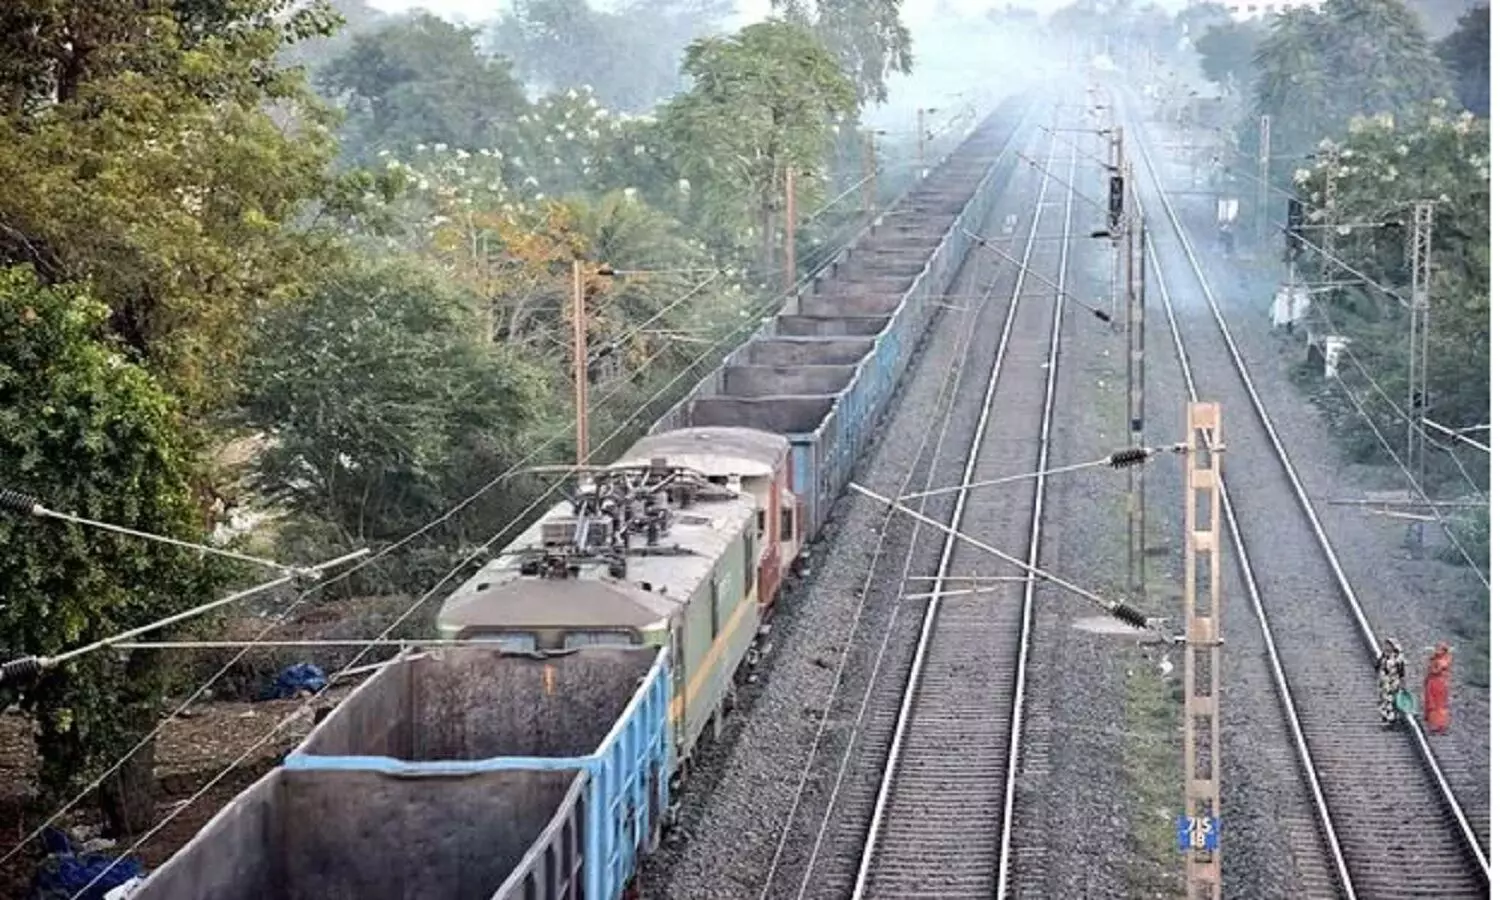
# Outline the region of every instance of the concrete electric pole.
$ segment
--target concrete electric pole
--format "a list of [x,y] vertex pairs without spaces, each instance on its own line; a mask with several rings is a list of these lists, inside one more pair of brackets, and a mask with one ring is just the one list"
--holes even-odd
[[[1144,223],[1136,208],[1130,174],[1131,168],[1125,151],[1123,127],[1116,126],[1112,141],[1112,165],[1110,192],[1110,229],[1117,242],[1122,242],[1125,295],[1127,312],[1127,424],[1131,447],[1144,448],[1144,258],[1145,254]],[[1146,588],[1145,565],[1144,477],[1140,467],[1130,467],[1128,471],[1128,503],[1127,568],[1130,594],[1138,601],[1144,598]],[[1138,267],[1137,248],[1141,255]],[[1139,267],[1140,283],[1136,280]]]
[[[1425,200],[1416,202],[1411,234],[1411,257],[1412,283],[1410,313],[1408,396],[1410,405],[1407,426],[1407,463],[1419,491],[1425,493],[1425,442],[1420,431],[1422,418],[1426,415],[1428,370],[1428,333],[1430,314],[1431,254],[1433,203]],[[1414,520],[1408,525],[1408,537],[1413,549],[1422,548],[1424,538],[1422,521]]]

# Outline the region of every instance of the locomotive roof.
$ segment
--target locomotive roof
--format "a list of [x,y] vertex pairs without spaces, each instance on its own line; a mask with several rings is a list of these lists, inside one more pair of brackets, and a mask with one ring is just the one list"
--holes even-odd
[[788,440],[782,435],[741,427],[704,426],[675,429],[643,437],[624,453],[615,465],[639,465],[648,463],[652,458],[666,458],[670,463],[693,469],[709,476],[725,476],[760,477],[769,476],[791,447]]
[[570,501],[557,503],[445,600],[437,621],[441,627],[521,628],[606,626],[643,627],[669,615],[689,599],[755,511],[755,498],[742,493],[729,500],[701,501],[686,509],[675,507],[672,526],[658,547],[678,552],[659,555],[629,555],[626,579],[609,578],[604,564],[587,564],[576,578],[556,579],[520,575],[519,563],[524,550],[541,546],[543,522],[573,516]]
[[459,591],[442,610],[444,624],[456,628],[507,626],[518,628],[627,626],[633,628],[643,628],[671,616],[678,604],[660,595],[647,592],[635,585],[610,579],[579,578],[573,579],[512,578],[493,584],[481,582],[469,591]]

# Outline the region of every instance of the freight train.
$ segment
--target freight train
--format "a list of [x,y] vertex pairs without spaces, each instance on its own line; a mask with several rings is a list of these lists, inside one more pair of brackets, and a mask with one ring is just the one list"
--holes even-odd
[[627,895],[640,857],[654,848],[668,813],[673,783],[686,769],[705,731],[717,735],[744,663],[754,657],[777,596],[826,520],[960,267],[1014,164],[1006,150],[1029,112],[1027,100],[1008,99],[924,180],[879,218],[618,461],[580,471],[577,487],[447,598],[437,616],[437,632],[455,643],[404,655],[359,686],[274,770],[235,799],[132,895],[138,900],[461,898],[611,900]]

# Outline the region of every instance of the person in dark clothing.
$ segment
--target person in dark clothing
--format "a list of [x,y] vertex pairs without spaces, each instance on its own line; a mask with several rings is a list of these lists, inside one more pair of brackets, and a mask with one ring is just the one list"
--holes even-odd
[[1395,726],[1397,720],[1396,695],[1404,688],[1405,662],[1399,644],[1392,638],[1387,638],[1383,650],[1376,664],[1378,679],[1380,711],[1385,727]]

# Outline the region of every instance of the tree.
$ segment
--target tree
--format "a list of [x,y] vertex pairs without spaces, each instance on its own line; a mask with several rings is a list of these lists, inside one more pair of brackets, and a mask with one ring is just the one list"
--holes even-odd
[[1296,9],[1278,16],[1256,54],[1257,77],[1254,106],[1241,132],[1244,151],[1253,158],[1256,151],[1259,116],[1271,115],[1273,170],[1277,180],[1284,180],[1294,158],[1309,153],[1318,141],[1336,131],[1355,116],[1394,113],[1398,118],[1451,91],[1447,75],[1412,13],[1398,0],[1329,0],[1321,10]]
[[[43,284],[29,266],[0,268],[0,467],[9,488],[31,492],[49,507],[185,540],[202,541],[205,529],[192,492],[193,463],[181,437],[180,411],[155,377],[133,362],[107,334],[108,309],[80,286]],[[6,597],[0,608],[0,648],[19,654],[51,655],[183,610],[210,597],[225,573],[194,553],[100,530],[0,516],[0,579]],[[136,652],[124,666],[110,653],[95,653],[49,673],[23,696],[24,706],[35,714],[45,799],[56,803],[99,774],[155,726],[166,672],[156,656]],[[114,834],[139,833],[154,823],[154,746],[147,746],[103,786],[102,806]]]
[[318,76],[318,85],[347,110],[345,153],[354,160],[368,161],[383,150],[407,150],[419,143],[440,143],[471,149],[495,146],[510,127],[510,120],[525,108],[525,101],[506,61],[481,57],[474,44],[477,31],[453,25],[424,12],[355,38],[348,52],[328,63]]
[[[1428,104],[1426,120],[1402,123],[1390,115],[1356,119],[1340,141],[1323,144],[1316,164],[1295,173],[1296,182],[1308,205],[1308,221],[1318,225],[1345,222],[1410,222],[1415,200],[1434,199],[1432,308],[1430,332],[1428,412],[1436,421],[1487,422],[1489,409],[1489,329],[1489,140],[1487,126],[1467,111],[1454,117],[1441,100]],[[1333,315],[1354,341],[1355,349],[1395,398],[1406,395],[1407,315],[1393,300],[1361,287],[1349,287],[1333,295]],[[1329,236],[1332,252],[1380,283],[1399,287],[1404,295],[1411,282],[1408,227],[1336,230]],[[1376,402],[1369,407],[1384,417],[1387,407]],[[1317,260],[1309,254],[1306,261],[1316,269]]]
[[589,89],[607,106],[629,112],[643,112],[683,87],[677,61],[684,46],[693,39],[719,31],[719,24],[734,11],[729,0],[637,0],[616,11],[595,9],[584,0],[513,0],[509,14],[501,18],[492,31],[492,49],[514,60],[521,75],[544,90],[555,92]]
[[772,0],[772,10],[782,10],[790,22],[811,26],[854,85],[857,104],[882,103],[887,99],[887,79],[895,73],[910,74],[913,61],[911,34],[900,18],[901,0],[812,0],[811,7],[802,0]]
[[768,269],[774,264],[776,213],[781,206],[787,168],[793,168],[799,186],[816,187],[832,138],[830,127],[837,117],[853,115],[857,103],[855,87],[809,29],[789,22],[773,21],[751,25],[729,38],[708,38],[692,43],[685,54],[683,71],[694,79],[694,87],[668,104],[662,114],[663,128],[678,157],[703,223],[715,222],[727,234],[739,234],[747,227],[759,231],[762,257]]
[[1262,30],[1254,24],[1231,23],[1210,25],[1193,44],[1200,55],[1200,66],[1205,78],[1227,88],[1242,88],[1254,85],[1256,48],[1263,35]]
[[347,53],[350,49],[355,37],[376,30],[389,22],[389,18],[362,0],[329,0],[329,5],[341,20],[339,27],[329,35],[316,37],[284,47],[278,55],[279,63],[288,66],[301,66],[311,73],[319,70],[329,62]]
[[[0,265],[28,263],[47,284],[90,281],[92,294],[111,309],[110,327],[136,359],[144,360],[195,414],[223,396],[251,314],[293,289],[296,274],[323,250],[321,243],[285,226],[329,187],[327,165],[334,148],[328,121],[303,89],[300,74],[275,67],[277,47],[329,27],[325,7],[315,4],[295,9],[291,0],[152,0],[130,5],[98,0],[62,4],[41,0],[13,0],[0,9]],[[266,111],[273,105],[285,116],[280,123]]]
[[[324,274],[307,298],[284,307],[262,323],[246,375],[243,424],[270,435],[274,445],[261,457],[255,477],[258,488],[302,516],[314,517],[332,527],[344,547],[391,541],[461,499],[464,474],[473,470],[502,471],[543,409],[544,378],[507,348],[492,344],[477,328],[472,301],[418,265],[400,260],[378,262],[361,258]],[[462,535],[462,521],[438,536]]]
[[1459,20],[1457,29],[1437,45],[1437,52],[1454,77],[1459,103],[1481,118],[1488,118],[1490,79],[1490,39],[1489,35],[1490,7],[1487,3],[1469,10]]

